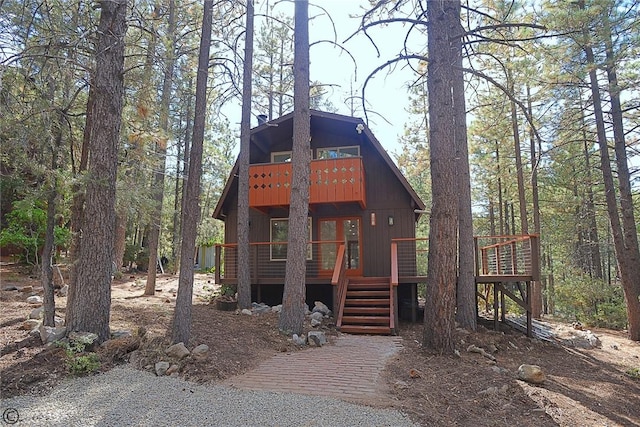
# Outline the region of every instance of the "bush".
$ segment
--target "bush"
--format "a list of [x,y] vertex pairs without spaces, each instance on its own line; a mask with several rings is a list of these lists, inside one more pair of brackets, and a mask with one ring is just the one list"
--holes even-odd
[[93,343],[79,339],[75,339],[68,342],[58,342],[57,345],[64,349],[65,355],[65,363],[68,370],[72,375],[83,375],[92,373],[99,369],[100,365],[99,359],[96,353],[85,351],[87,347]]
[[555,288],[555,303],[557,314],[572,320],[577,320],[590,326],[618,329],[625,329],[627,321],[626,307],[622,290],[619,285],[609,285],[600,280],[596,280],[582,274],[576,274],[557,281]]

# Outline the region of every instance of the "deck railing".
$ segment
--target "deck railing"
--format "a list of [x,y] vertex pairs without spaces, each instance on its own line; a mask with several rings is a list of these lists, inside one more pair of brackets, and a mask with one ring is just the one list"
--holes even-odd
[[427,272],[428,238],[394,238],[391,243],[392,247],[391,258],[392,256],[392,266],[391,271],[392,281],[398,281],[402,277],[426,276]]
[[[365,194],[365,178],[362,157],[347,157],[345,158],[312,160],[310,166],[310,186],[309,190],[310,204],[324,203],[358,202],[362,207],[366,207]],[[291,162],[283,163],[253,164],[249,169],[249,207],[258,207],[281,206],[289,205],[292,179],[292,167]]]
[[[237,243],[215,245],[216,251],[216,263],[215,274],[217,283],[221,283],[221,280],[234,281],[237,277],[238,268],[249,268],[251,278],[264,280],[284,278],[286,265],[286,252],[287,242],[256,242],[250,244],[250,261],[248,266],[238,266]],[[341,241],[312,241],[308,243],[306,272],[307,277],[326,277],[328,282],[331,278],[335,267],[336,259],[340,246],[345,243]]]
[[505,236],[474,236],[476,257],[476,276],[524,277],[529,277],[533,280],[539,280],[539,244],[538,235],[509,235]]

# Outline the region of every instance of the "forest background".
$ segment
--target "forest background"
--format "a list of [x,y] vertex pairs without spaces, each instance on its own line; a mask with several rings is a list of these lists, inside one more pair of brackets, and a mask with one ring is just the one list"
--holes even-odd
[[[469,2],[463,10],[462,24],[468,31],[465,47],[465,82],[475,235],[519,234],[539,211],[544,280],[543,311],[600,326],[625,328],[627,318],[606,202],[596,119],[598,101],[604,110],[604,131],[610,142],[614,175],[620,155],[614,148],[615,96],[619,98],[624,129],[623,148],[628,163],[632,210],[638,215],[640,106],[640,37],[638,1],[600,0],[573,3],[546,1],[482,1]],[[0,112],[2,218],[1,247],[19,253],[24,262],[39,266],[46,235],[47,209],[55,205],[55,243],[60,257],[70,245],[73,198],[82,182],[82,151],[98,14],[91,4],[74,1],[37,2],[4,0],[0,5]],[[191,141],[202,8],[199,2],[169,0],[161,2],[140,1],[128,8],[125,47],[123,117],[118,147],[117,222],[114,255],[116,266],[147,267],[150,246],[169,261],[167,268],[176,272],[180,257],[182,194]],[[430,205],[428,98],[426,84],[426,28],[409,20],[419,2],[393,2],[366,16],[362,9],[349,28],[344,28],[345,10],[335,11],[336,2],[328,2],[325,9],[311,7],[311,107],[365,117],[421,197]],[[210,216],[237,155],[245,6],[240,2],[217,2],[214,6],[200,205],[197,245],[222,243],[222,225]],[[271,1],[257,5],[252,112],[275,118],[292,111],[293,103],[293,36],[291,4]],[[398,129],[398,119],[385,112],[386,103],[405,115],[398,140],[384,128],[386,118]],[[342,81],[314,73],[314,64],[341,64]],[[595,75],[600,100],[595,100],[590,73]],[[418,224],[421,235],[428,235],[428,220]],[[613,67],[618,72],[615,82],[607,72]],[[367,37],[362,30],[377,21]],[[359,34],[343,44],[346,38],[360,29]],[[407,91],[398,92],[398,78]],[[375,47],[385,45],[378,58]],[[379,67],[374,80],[366,78]],[[369,94],[382,94],[382,102]]]

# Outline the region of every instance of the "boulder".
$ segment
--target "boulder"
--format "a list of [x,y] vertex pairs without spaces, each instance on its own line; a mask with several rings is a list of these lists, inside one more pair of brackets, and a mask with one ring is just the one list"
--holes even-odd
[[276,313],[280,313],[282,310],[282,304],[281,304],[271,307],[271,311]]
[[20,292],[25,293],[29,293],[33,291],[33,287],[31,286],[25,286],[21,288],[20,287]]
[[310,322],[311,326],[312,327],[316,327],[321,325],[323,321],[312,318]]
[[314,307],[312,310],[313,314],[314,313],[318,312],[323,314],[321,315],[327,315],[330,313],[330,309],[323,303],[320,301],[315,301],[314,303]]
[[48,326],[40,325],[39,330],[41,340],[43,344],[47,344],[52,343],[61,339],[65,337],[66,333],[66,327],[52,327]]
[[170,357],[174,359],[180,360],[186,357],[190,354],[190,351],[185,347],[184,343],[181,342],[176,344],[172,345],[165,350],[165,353]]
[[259,314],[266,313],[271,311],[271,307],[268,305],[263,303],[259,303],[259,304],[254,302],[253,304],[252,302],[252,311],[257,314]]
[[545,382],[546,377],[543,371],[539,366],[535,365],[522,364],[518,369],[517,377],[521,380],[531,383],[536,384],[541,384]]
[[65,322],[64,319],[58,316],[55,316],[54,319],[54,323],[56,327],[59,327],[64,326]]
[[325,333],[321,331],[309,331],[308,334],[308,341],[309,343],[313,342],[317,347],[321,347],[323,345],[327,343],[327,341]]
[[316,320],[321,321],[324,317],[324,315],[322,313],[318,312],[312,312],[310,316],[311,320]]
[[209,348],[206,344],[200,344],[193,349],[191,353],[192,356],[197,359],[202,359],[206,358]]
[[44,307],[40,307],[33,309],[29,315],[29,319],[40,319],[43,317],[44,311]]
[[155,363],[155,372],[157,376],[162,376],[166,375],[167,372],[170,367],[170,366],[169,362],[163,361]]
[[585,338],[589,343],[591,347],[596,348],[601,348],[602,344],[599,338],[589,330],[587,330],[585,334]]
[[169,376],[173,374],[173,373],[177,373],[179,369],[179,367],[177,364],[173,364],[165,371],[165,375]]
[[2,291],[17,291],[18,289],[17,287],[12,285],[10,285],[2,287]]
[[241,310],[241,314],[247,315],[251,316],[253,314],[251,310],[245,308]]
[[26,300],[27,303],[34,305],[41,305],[43,302],[42,297],[41,297],[37,295],[32,295],[34,296],[29,296]]
[[292,339],[295,345],[302,346],[306,345],[306,338],[303,334],[303,336],[298,336],[297,334],[293,334]]

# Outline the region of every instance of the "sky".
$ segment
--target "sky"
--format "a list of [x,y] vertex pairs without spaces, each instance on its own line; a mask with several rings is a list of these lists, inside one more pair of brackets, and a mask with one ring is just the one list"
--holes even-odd
[[[342,43],[357,30],[361,21],[360,17],[370,5],[367,0],[310,0],[309,14],[310,18],[310,68],[311,80],[331,85],[328,89],[328,98],[340,114],[351,115],[351,105],[347,100],[352,92],[359,97],[366,78],[375,68],[397,55],[403,43],[405,32],[400,26],[387,28],[383,31],[373,29],[371,33],[380,50],[380,57],[371,42],[364,35],[357,35],[345,43]],[[411,78],[411,72],[398,68],[391,74],[382,70],[368,85],[366,95],[369,112],[369,126],[377,138],[389,153],[399,152],[398,136],[402,134],[404,125],[408,119],[406,111],[408,104],[407,83]],[[293,13],[293,2],[278,2],[275,12]],[[330,43],[315,43],[322,40],[335,40],[345,48],[354,57],[357,67],[349,55]],[[365,119],[362,110],[360,98],[354,101],[357,110],[355,116]],[[260,14],[260,9],[266,7],[267,1],[261,0],[256,3],[256,12]],[[261,22],[256,18],[256,26]],[[329,20],[325,11],[331,16]],[[332,20],[335,26],[336,37]]]

